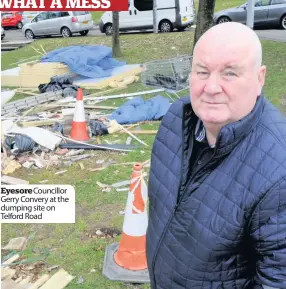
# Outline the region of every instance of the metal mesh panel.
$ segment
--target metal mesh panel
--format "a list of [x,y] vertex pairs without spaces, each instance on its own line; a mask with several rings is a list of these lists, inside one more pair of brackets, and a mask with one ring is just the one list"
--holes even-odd
[[189,83],[189,75],[191,71],[192,60],[192,56],[184,55],[180,56],[166,60],[157,60],[149,62],[143,64],[143,71],[141,75],[141,79],[142,83],[148,86],[161,87],[167,89],[176,91],[181,90],[188,87]]

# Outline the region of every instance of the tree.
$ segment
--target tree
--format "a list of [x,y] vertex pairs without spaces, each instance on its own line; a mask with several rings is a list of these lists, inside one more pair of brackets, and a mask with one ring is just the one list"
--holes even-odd
[[199,6],[197,16],[196,27],[193,47],[195,47],[195,45],[200,37],[213,25],[213,19],[215,3],[215,0],[199,0]]
[[112,19],[113,23],[112,34],[112,41],[113,57],[119,57],[122,55],[120,45],[119,28],[119,12],[112,12]]

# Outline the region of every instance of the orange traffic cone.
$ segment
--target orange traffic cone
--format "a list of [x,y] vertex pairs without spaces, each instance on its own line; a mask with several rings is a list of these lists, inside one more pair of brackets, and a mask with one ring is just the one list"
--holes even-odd
[[83,101],[83,96],[82,89],[78,88],[77,92],[76,103],[74,114],[71,131],[70,136],[71,138],[75,140],[84,141],[89,140],[89,137],[87,128],[87,124],[85,118],[84,106]]
[[146,206],[147,200],[147,187],[144,181],[142,173],[142,165],[136,164],[133,169],[133,173],[131,175],[131,179],[129,192],[126,206],[122,237],[121,238],[117,252],[114,255],[114,260],[116,264],[123,268],[135,271],[139,270],[143,270],[147,268],[146,251],[146,233],[148,221]]

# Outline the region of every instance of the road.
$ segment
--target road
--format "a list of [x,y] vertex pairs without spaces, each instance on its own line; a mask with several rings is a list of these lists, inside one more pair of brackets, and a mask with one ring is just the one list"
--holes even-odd
[[[272,29],[269,29],[265,30],[255,30],[255,31],[261,39],[270,40],[281,42],[286,42],[286,30],[282,30],[276,29],[278,30]],[[4,42],[13,41],[19,41],[26,40],[24,36],[20,30],[12,29],[8,29],[10,30],[5,30],[6,36],[4,40],[6,41]],[[90,30],[89,34],[86,36],[104,36],[96,26],[93,30]],[[74,37],[82,37],[78,34],[74,34]],[[58,36],[56,37],[60,37],[62,36]],[[152,31],[153,30],[149,31],[152,32]]]

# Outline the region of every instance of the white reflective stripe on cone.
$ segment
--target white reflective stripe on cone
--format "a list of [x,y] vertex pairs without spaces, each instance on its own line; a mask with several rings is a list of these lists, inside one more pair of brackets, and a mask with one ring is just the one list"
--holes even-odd
[[[143,179],[142,186],[141,185],[142,189],[141,193],[145,204],[144,212],[140,212],[137,208],[135,208],[133,204],[134,198],[134,194],[135,188],[139,185],[141,178],[141,177],[135,179],[139,180],[138,181],[134,188],[132,192],[129,191],[127,201],[125,212],[125,215],[123,227],[123,232],[128,235],[131,236],[143,236],[146,234],[148,222],[148,218],[147,214],[146,205],[147,187]],[[132,210],[133,208],[138,213],[133,213]]]
[[77,101],[76,104],[74,114],[73,121],[79,122],[83,122],[85,121],[85,117],[83,101]]
[[146,211],[143,213],[139,214],[125,213],[125,217],[123,227],[123,233],[125,233],[127,235],[137,237],[146,235],[147,228],[148,222],[147,213]]

